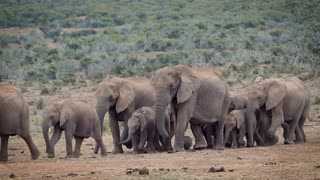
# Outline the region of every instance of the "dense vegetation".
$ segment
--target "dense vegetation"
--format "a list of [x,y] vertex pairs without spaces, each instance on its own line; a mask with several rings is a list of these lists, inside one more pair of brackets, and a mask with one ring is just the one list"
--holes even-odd
[[320,63],[320,6],[318,0],[232,0],[177,0],[173,1],[163,0],[2,0],[0,6],[0,77],[11,79],[34,80],[45,82],[51,79],[62,79],[67,82],[72,80],[75,72],[83,71],[91,78],[99,78],[109,75],[127,76],[138,75],[150,76],[154,70],[167,65],[184,64],[195,66],[226,66],[222,73],[226,78],[234,76],[240,79],[259,75],[265,77],[278,73],[290,73],[305,79],[311,78],[319,75]]

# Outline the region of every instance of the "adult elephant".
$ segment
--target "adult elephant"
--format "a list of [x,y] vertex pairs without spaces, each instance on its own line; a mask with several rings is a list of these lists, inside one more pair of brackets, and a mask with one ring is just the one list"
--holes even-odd
[[247,110],[248,122],[247,124],[248,128],[248,147],[253,147],[253,136],[254,130],[253,126],[256,122],[256,118],[255,114],[257,110],[266,115],[265,119],[270,119],[267,116],[271,114],[271,121],[269,126],[265,134],[265,145],[272,145],[278,142],[278,138],[275,134],[276,129],[281,126],[285,122],[290,122],[290,128],[285,139],[285,144],[293,144],[294,134],[297,143],[301,143],[305,141],[305,136],[303,126],[308,114],[310,106],[310,92],[304,83],[300,80],[296,78],[289,78],[285,79],[275,78],[271,78],[260,82],[252,86],[248,96],[248,106]]
[[8,161],[8,142],[9,136],[19,135],[27,144],[29,148],[31,155],[31,159],[37,159],[39,155],[39,151],[33,142],[30,135],[29,108],[27,103],[17,89],[13,86],[6,84],[0,84],[0,130],[1,142],[0,161]]
[[[100,121],[101,125],[101,131],[103,131],[103,127],[104,117],[107,111],[109,114],[109,122],[112,135],[113,139],[114,148],[112,152],[115,153],[123,153],[122,145],[118,142],[123,141],[128,138],[128,129],[127,122],[130,117],[135,110],[144,106],[153,106],[155,103],[155,90],[150,80],[143,78],[126,78],[114,77],[112,78],[105,78],[99,85],[96,91],[96,97],[97,101],[96,108]],[[118,122],[120,121],[124,121],[124,128],[120,137],[120,132]],[[129,144],[124,144],[129,148],[131,148],[131,143]]]
[[201,125],[207,123],[212,123],[218,121],[216,149],[224,149],[223,138],[223,132],[225,117],[226,119],[229,103],[229,90],[224,78],[208,68],[193,68],[183,65],[179,65],[172,67],[165,67],[156,71],[154,83],[156,90],[156,117],[157,127],[161,136],[165,138],[169,137],[164,125],[164,112],[169,103],[174,108],[176,116],[175,138],[174,151],[184,151],[184,135],[188,122],[190,122],[192,131],[195,137],[195,148],[206,148],[207,145],[202,132]]

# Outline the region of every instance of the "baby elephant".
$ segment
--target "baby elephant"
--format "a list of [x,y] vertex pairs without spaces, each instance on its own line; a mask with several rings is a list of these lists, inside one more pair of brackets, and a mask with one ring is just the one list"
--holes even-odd
[[[134,153],[144,153],[147,151],[155,151],[155,147],[154,142],[158,133],[157,134],[157,129],[155,123],[155,112],[152,108],[148,107],[143,107],[136,110],[128,121],[128,138],[120,143],[120,144],[124,144],[132,140]],[[147,150],[145,150],[145,144],[147,141]]]
[[[99,118],[94,108],[82,101],[62,100],[51,105],[46,108],[43,115],[43,122],[42,126],[43,134],[46,144],[46,152],[49,158],[54,158],[54,147],[60,138],[62,131],[65,131],[66,146],[67,158],[74,157],[79,157],[80,153],[80,149],[82,142],[84,138],[93,137],[100,146],[101,148],[101,156],[107,156],[106,149],[103,143],[102,138],[100,125]],[[50,126],[54,126],[54,132],[49,142],[48,130]],[[74,152],[72,152],[72,138],[74,137],[76,141]]]
[[231,134],[232,143],[230,147],[235,148],[246,145],[243,139],[246,134],[246,111],[248,110],[244,109],[240,109],[242,110],[234,110],[229,113],[226,120],[225,124],[224,139],[226,145],[228,143],[229,135]]

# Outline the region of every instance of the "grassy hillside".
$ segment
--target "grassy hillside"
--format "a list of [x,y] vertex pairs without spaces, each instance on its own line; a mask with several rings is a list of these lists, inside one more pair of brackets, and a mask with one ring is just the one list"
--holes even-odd
[[320,3],[316,0],[246,0],[177,0],[173,1],[161,0],[2,0],[0,6],[0,77],[9,79],[34,80],[45,82],[51,79],[62,79],[67,82],[72,80],[75,72],[84,71],[90,78],[99,78],[109,75],[127,76],[138,75],[150,76],[154,70],[167,65],[184,64],[195,66],[228,66],[222,73],[226,78],[232,76],[241,79],[259,75],[267,77],[276,73],[289,73],[299,76],[303,79],[311,78],[319,75],[320,63],[319,57],[320,53]]

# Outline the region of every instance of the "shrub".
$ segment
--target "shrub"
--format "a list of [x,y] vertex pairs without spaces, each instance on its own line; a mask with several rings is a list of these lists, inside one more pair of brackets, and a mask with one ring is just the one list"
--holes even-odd
[[284,51],[282,47],[280,46],[274,46],[270,49],[272,53],[272,54],[276,56],[279,56],[284,54]]
[[0,35],[0,47],[4,47],[11,43],[15,43],[20,44],[19,38],[17,36],[9,35]]
[[73,38],[77,38],[83,36],[87,36],[96,34],[96,31],[94,30],[82,30],[80,31],[76,31],[71,33],[70,36]]
[[41,98],[37,100],[36,103],[36,107],[39,111],[40,110],[44,109],[45,105],[43,99]]
[[50,93],[48,88],[45,87],[41,89],[40,94],[41,95],[48,95]]
[[316,96],[315,99],[315,104],[319,105],[320,103],[320,97],[318,96]]

